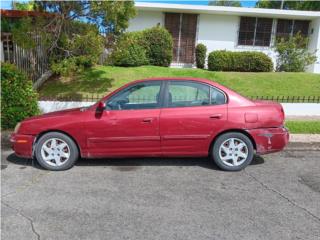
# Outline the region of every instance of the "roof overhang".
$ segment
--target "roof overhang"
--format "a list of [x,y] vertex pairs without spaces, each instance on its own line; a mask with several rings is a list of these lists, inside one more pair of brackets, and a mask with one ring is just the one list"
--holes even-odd
[[202,14],[200,13],[208,14],[227,15],[246,16],[259,17],[293,19],[300,19],[311,20],[316,18],[320,18],[320,12],[310,11],[285,10],[275,9],[254,8],[238,7],[209,6],[197,5],[174,4],[158,3],[135,2],[135,6],[137,10],[148,11],[174,12],[185,13],[189,13]]

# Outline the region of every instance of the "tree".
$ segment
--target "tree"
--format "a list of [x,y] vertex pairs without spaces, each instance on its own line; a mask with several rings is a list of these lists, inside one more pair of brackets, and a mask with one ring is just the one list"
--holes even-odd
[[13,1],[12,2],[12,9],[15,10],[21,10],[30,11],[34,10],[34,1],[23,2],[19,2],[15,0]]
[[279,0],[275,1],[269,0],[260,0],[256,2],[256,7],[259,8],[282,9],[281,8],[282,5],[283,9],[290,10],[301,10],[316,11],[320,11],[320,2],[318,1],[305,1],[307,0],[294,1],[282,0],[284,1]]
[[294,36],[287,39],[281,38],[283,39],[278,40],[277,45],[276,43],[275,49],[278,55],[277,62],[277,71],[296,72],[304,72],[307,66],[314,63],[317,59],[314,53],[309,52],[307,47],[309,39],[305,37],[299,33]]
[[239,1],[219,0],[215,0],[213,1],[209,1],[209,5],[212,6],[222,6],[237,7],[241,7],[241,2]]
[[13,30],[13,36],[16,43],[22,47],[27,48],[33,48],[38,44],[39,38],[34,36],[40,36],[43,46],[46,46],[46,50],[52,63],[57,63],[67,58],[71,58],[69,63],[75,67],[75,63],[83,62],[83,56],[95,63],[102,52],[106,40],[102,36],[101,32],[107,35],[119,36],[128,27],[129,21],[135,14],[134,2],[130,1],[91,1],[34,1],[34,8],[38,13],[36,17],[30,17],[22,19],[18,27]]

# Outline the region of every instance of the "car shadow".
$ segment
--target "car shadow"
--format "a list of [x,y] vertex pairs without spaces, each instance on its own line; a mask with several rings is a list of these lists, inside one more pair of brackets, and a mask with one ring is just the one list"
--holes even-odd
[[[175,166],[179,167],[188,166],[196,166],[205,168],[213,170],[220,170],[214,163],[210,158],[110,158],[92,159],[88,159],[82,158],[77,161],[75,165],[80,167],[85,166],[96,166],[116,168],[117,170],[124,171],[129,171],[134,170],[143,166]],[[32,166],[39,169],[43,169],[38,163],[35,159],[27,159],[18,157],[12,153],[6,159],[8,163],[24,166]],[[262,156],[255,155],[253,160],[250,165],[256,165],[263,164],[264,160]]]

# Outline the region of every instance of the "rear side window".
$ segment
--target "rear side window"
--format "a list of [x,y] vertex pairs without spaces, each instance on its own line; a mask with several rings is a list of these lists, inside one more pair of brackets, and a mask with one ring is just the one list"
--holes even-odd
[[210,103],[212,105],[218,105],[225,104],[226,102],[226,98],[224,93],[217,89],[213,87],[210,87],[211,100]]
[[196,82],[190,81],[170,81],[168,85],[167,103],[168,107],[181,107],[204,106],[211,105],[224,104],[225,102],[225,95],[220,91],[208,85]]

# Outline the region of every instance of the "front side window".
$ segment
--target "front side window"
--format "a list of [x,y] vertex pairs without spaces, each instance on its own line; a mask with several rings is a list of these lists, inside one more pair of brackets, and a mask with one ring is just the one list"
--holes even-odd
[[107,102],[107,109],[112,110],[127,110],[150,109],[160,108],[160,95],[161,81],[154,81],[150,82],[145,82],[136,84],[125,89],[113,96]]
[[203,106],[221,104],[225,104],[225,97],[223,93],[216,89],[208,85],[190,81],[172,81],[168,84],[167,103],[168,107],[182,107]]
[[243,17],[241,17],[240,22],[240,27],[239,32],[238,43],[239,45],[260,46],[269,46],[270,44],[272,28],[273,19],[267,18],[244,17]]

